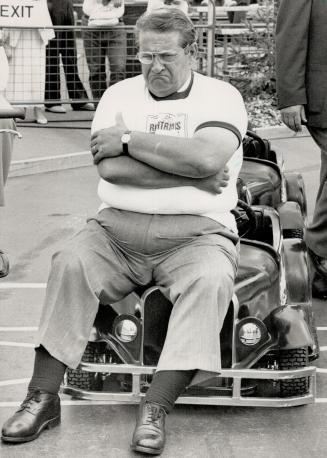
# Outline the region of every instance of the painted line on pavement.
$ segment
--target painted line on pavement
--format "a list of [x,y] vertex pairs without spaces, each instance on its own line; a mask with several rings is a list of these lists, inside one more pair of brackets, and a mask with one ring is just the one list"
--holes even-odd
[[0,341],[0,346],[5,346],[22,347],[28,347],[35,348],[35,345],[32,343],[24,343],[14,342]]
[[327,326],[319,326],[321,327],[317,327],[317,331],[327,331]]
[[33,331],[37,331],[38,329],[38,327],[28,326],[18,326],[14,327],[10,326],[4,326],[0,327],[0,332],[18,332]]
[[29,382],[30,380],[30,378],[24,378],[22,379],[16,379],[10,380],[0,381],[0,386],[10,386],[20,384],[24,384]]
[[23,283],[5,282],[1,282],[0,285],[0,289],[29,289],[27,288],[36,289],[45,289],[46,287],[46,283]]
[[[129,402],[124,403],[116,401],[98,401],[80,400],[82,401],[76,400],[72,401],[66,400],[61,400],[61,406],[76,406],[105,405],[122,405],[120,406],[127,405],[132,405],[132,403],[127,403]],[[20,402],[14,401],[10,401],[6,402],[0,402],[0,408],[17,407],[21,406],[21,400]],[[323,404],[327,403],[327,398],[316,398],[315,403]],[[137,405],[139,401],[135,401],[135,405]]]
[[327,373],[327,369],[325,368],[318,368],[316,369],[317,373]]
[[[79,400],[72,400],[74,401],[66,400],[61,400],[61,406],[78,406],[99,405],[127,405],[132,403],[127,402],[125,403],[117,401],[101,401]],[[0,402],[0,408],[13,407],[17,407],[21,405],[21,402],[13,401],[10,401],[6,402]],[[135,405],[137,405],[139,401],[135,401]]]
[[327,346],[323,346],[319,347],[319,350],[322,351],[327,351]]

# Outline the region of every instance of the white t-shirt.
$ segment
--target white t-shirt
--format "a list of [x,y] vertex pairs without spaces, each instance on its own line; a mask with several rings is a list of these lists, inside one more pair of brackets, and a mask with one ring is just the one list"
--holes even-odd
[[186,0],[167,0],[167,3],[165,3],[165,0],[148,0],[147,12],[150,12],[156,9],[161,8],[175,8],[179,9],[185,13],[187,16],[188,12],[188,1]]
[[241,140],[245,135],[247,127],[247,116],[242,97],[236,88],[228,83],[199,74],[194,72],[194,77],[190,91],[185,98],[156,100],[151,95],[147,89],[142,75],[127,79],[112,86],[106,90],[98,106],[92,125],[92,132],[115,125],[115,114],[121,112],[125,123],[130,131],[136,131],[187,138],[191,138],[198,128],[212,126],[223,127],[233,131],[239,137],[240,145],[227,164],[229,168],[230,178],[228,184],[218,196],[191,186],[183,186],[170,188],[148,189],[135,186],[112,184],[100,178],[98,189],[98,194],[103,203],[99,208],[112,207],[141,213],[158,214],[186,214],[201,215],[209,217],[237,232],[235,218],[230,212],[236,205],[238,197],[236,186],[237,179],[242,163],[243,153]]
[[83,11],[89,18],[89,26],[113,26],[119,23],[119,18],[123,17],[125,7],[124,6],[124,0],[122,0],[118,3],[119,2],[110,1],[107,5],[103,5],[102,0],[84,0],[83,5]]

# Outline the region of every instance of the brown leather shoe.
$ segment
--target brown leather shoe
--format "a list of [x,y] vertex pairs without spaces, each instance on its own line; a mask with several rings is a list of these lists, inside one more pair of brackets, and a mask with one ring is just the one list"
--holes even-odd
[[19,409],[12,417],[7,420],[3,426],[1,439],[5,442],[20,443],[31,441],[37,438],[44,429],[51,428],[59,424],[60,422],[60,399],[58,394],[51,394],[36,388],[35,390],[28,392],[26,399],[24,400]]
[[165,420],[166,412],[160,405],[142,400],[139,409],[137,421],[132,441],[131,447],[134,451],[154,455],[160,455],[164,449],[165,441]]

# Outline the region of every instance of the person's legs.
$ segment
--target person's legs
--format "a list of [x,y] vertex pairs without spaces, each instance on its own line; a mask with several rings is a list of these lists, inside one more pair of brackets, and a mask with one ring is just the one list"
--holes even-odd
[[[4,206],[4,187],[6,183],[9,171],[12,154],[14,137],[11,133],[1,133],[0,136],[0,206]],[[0,129],[15,129],[15,122],[11,119],[0,119]]]
[[36,343],[37,347],[34,370],[27,397],[22,406],[3,426],[2,439],[9,442],[23,442],[36,439],[44,428],[58,423],[60,416],[60,405],[58,391],[66,366],[76,368],[82,358],[98,308],[100,300],[103,304],[119,301],[134,289],[135,284],[122,254],[117,255],[118,248],[112,245],[107,231],[93,220],[67,244],[66,248],[54,255],[47,287],[45,302],[42,314]]
[[125,30],[118,26],[109,32],[108,53],[109,62],[110,66],[110,86],[121,80],[125,79],[126,69],[127,43],[127,35]]
[[173,307],[164,346],[160,358],[155,376],[145,398],[145,402],[141,404],[132,443],[133,450],[154,454],[160,454],[165,443],[164,422],[165,413],[169,413],[178,397],[192,381],[195,375],[199,380],[208,378],[221,370],[220,345],[220,331],[232,297],[238,256],[238,250],[232,241],[221,235],[211,234],[201,236],[175,250],[154,268],[154,278],[162,293],[173,303]]
[[[7,179],[9,171],[12,154],[14,137],[11,133],[0,133],[0,207],[4,206],[5,202],[4,195],[4,189]],[[8,259],[0,248],[0,278],[8,275],[9,269],[9,263]],[[11,119],[0,119],[0,129],[15,129],[15,122]]]
[[88,96],[79,75],[77,63],[77,53],[74,32],[70,30],[65,30],[60,32],[60,50],[64,71],[65,73],[67,89],[69,96],[73,101],[71,104],[73,109],[76,110],[80,109],[87,103],[84,101],[81,103],[77,101],[83,99],[88,99]]
[[[57,101],[60,100],[60,70],[59,47],[59,36],[57,31],[56,36],[51,41],[50,39],[46,48],[46,62],[45,85],[45,107],[50,108],[61,104]],[[52,103],[51,100],[58,100]]]
[[321,159],[320,180],[313,217],[311,223],[306,231],[306,241],[310,249],[323,258],[327,258],[327,181],[327,129],[320,129],[309,127],[309,130],[314,140],[321,149]]
[[321,149],[321,159],[320,180],[312,222],[306,230],[305,236],[305,240],[309,248],[315,271],[313,282],[313,293],[315,297],[327,298],[327,210],[327,129],[314,128],[309,126],[309,130],[314,140]]
[[107,88],[106,77],[105,59],[106,53],[107,31],[100,31],[86,30],[83,35],[84,39],[84,48],[89,70],[89,81],[93,97],[95,99],[99,100]]

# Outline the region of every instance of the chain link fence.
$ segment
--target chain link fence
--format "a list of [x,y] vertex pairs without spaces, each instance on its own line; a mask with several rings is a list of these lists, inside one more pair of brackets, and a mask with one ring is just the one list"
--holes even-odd
[[[81,19],[80,25],[66,27],[56,26],[48,29],[28,28],[8,28],[1,30],[10,65],[10,76],[6,94],[9,101],[14,104],[43,104],[47,106],[70,103],[75,109],[89,101],[97,103],[107,87],[119,81],[141,73],[141,66],[136,57],[137,49],[134,32],[134,26],[121,23],[114,27],[89,27]],[[229,81],[237,86],[240,90],[253,81],[258,71],[272,54],[272,44],[271,39],[272,29],[269,21],[255,22],[229,23],[227,14],[225,22],[221,17],[216,20],[216,9],[212,3],[201,12],[191,16],[197,30],[199,50],[195,70],[208,75]],[[47,42],[46,35],[52,32],[56,35]]]
[[[3,34],[6,38],[6,50],[9,62],[10,74],[6,92],[7,99],[13,104],[37,104],[54,105],[70,103],[77,107],[87,102],[97,103],[108,86],[126,78],[132,77],[141,73],[141,65],[136,57],[137,48],[133,26],[127,26],[122,24],[111,28],[92,27],[86,26],[53,27],[56,36],[45,45],[37,28],[11,28],[3,29]],[[204,73],[208,73],[207,25],[197,26],[200,37],[205,37],[206,48],[202,48],[194,70]],[[11,47],[8,43],[17,45]]]

